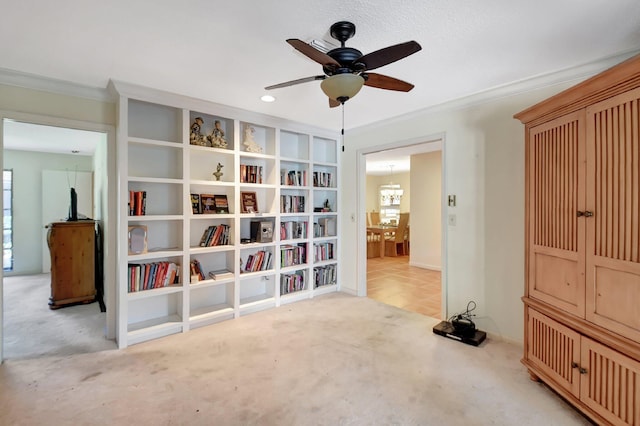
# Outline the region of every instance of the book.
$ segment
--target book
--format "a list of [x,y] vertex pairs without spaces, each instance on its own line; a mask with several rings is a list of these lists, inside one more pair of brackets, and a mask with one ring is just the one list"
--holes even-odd
[[129,193],[129,201],[128,205],[129,209],[129,216],[133,216],[135,211],[135,200],[134,191],[130,190]]
[[215,212],[219,214],[227,214],[229,213],[229,209],[228,200],[226,195],[222,194],[223,195],[214,195],[214,204]]
[[200,196],[199,194],[191,193],[190,196],[192,208],[192,213],[194,214],[198,214],[202,213],[201,208],[200,200]]
[[215,210],[214,195],[210,194],[200,194],[200,199],[201,213],[206,214],[212,214],[217,212]]
[[215,228],[214,232],[211,235],[209,239],[209,246],[214,246],[219,245],[220,238],[224,230],[224,226],[223,225],[219,225]]
[[234,276],[233,272],[230,271],[226,269],[219,269],[221,270],[209,271],[208,275],[210,279],[217,280],[221,280],[231,278],[235,277]]
[[204,247],[208,246],[207,245],[208,240],[213,228],[216,226],[212,225],[205,229],[201,237],[199,244],[199,246]]
[[241,191],[241,213],[255,213],[259,212],[258,208],[256,192]]

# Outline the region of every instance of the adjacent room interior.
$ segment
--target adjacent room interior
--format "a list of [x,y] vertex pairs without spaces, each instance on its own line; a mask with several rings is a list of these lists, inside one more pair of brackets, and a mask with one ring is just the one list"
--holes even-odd
[[[54,309],[52,297],[52,272],[55,267],[50,260],[57,255],[51,251],[53,225],[70,219],[70,189],[75,189],[77,216],[97,237],[104,224],[103,196],[106,192],[105,174],[107,137],[104,133],[9,120],[5,119],[3,129],[3,167],[11,179],[4,182],[4,246],[3,250],[4,296],[4,354],[6,359],[19,359],[90,352],[115,348],[115,344],[106,338],[107,318],[103,298],[99,301],[93,294],[85,300],[63,309]],[[90,277],[86,286],[92,294],[101,284],[95,283],[104,267],[104,258],[99,256],[97,245],[88,249],[87,255],[93,254],[97,260],[84,268]],[[28,209],[17,208],[19,214],[13,214],[16,205],[31,205]],[[64,295],[64,298],[83,296],[79,295]]]
[[[367,279],[367,297],[410,311],[441,319],[443,314],[442,295],[442,230],[444,226],[441,203],[442,183],[442,141],[432,141],[383,151],[366,155],[366,165]],[[417,189],[412,191],[412,182]]]

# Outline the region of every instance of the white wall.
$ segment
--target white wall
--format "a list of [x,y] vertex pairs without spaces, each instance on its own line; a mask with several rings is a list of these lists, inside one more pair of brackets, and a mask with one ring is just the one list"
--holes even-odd
[[91,172],[93,167],[91,157],[85,156],[4,150],[3,165],[5,169],[13,169],[13,189],[13,222],[14,271],[4,272],[6,276],[14,275],[35,274],[42,272],[42,257],[50,254],[43,253],[42,242],[42,210],[47,207],[42,205],[42,170],[72,170]]
[[[349,219],[356,216],[356,205],[349,200],[358,199],[357,194],[359,178],[354,164],[358,164],[357,151],[374,149],[379,146],[389,149],[391,145],[401,146],[408,141],[427,141],[430,136],[444,134],[444,159],[446,193],[457,195],[457,207],[448,208],[448,213],[456,215],[458,225],[447,227],[446,280],[446,309],[448,315],[463,311],[471,299],[477,303],[477,324],[482,329],[511,340],[521,341],[523,337],[523,309],[520,299],[524,290],[524,178],[523,174],[524,154],[524,133],[522,124],[512,118],[513,114],[570,86],[570,82],[506,97],[471,106],[420,112],[381,124],[347,131],[342,163],[341,186],[342,205],[347,207],[341,211],[342,235],[342,253],[358,253],[358,264],[367,254],[358,252],[358,222]],[[358,272],[363,270],[356,262],[342,261],[341,266],[341,289],[356,294],[359,281]],[[357,101],[350,105],[356,109]]]
[[442,265],[441,260],[441,230],[442,226],[441,209],[441,187],[442,159],[441,150],[427,153],[412,155],[410,159],[411,175],[411,186],[414,190],[410,210],[411,214],[410,241],[411,246],[410,255],[410,265],[429,269],[440,270]]

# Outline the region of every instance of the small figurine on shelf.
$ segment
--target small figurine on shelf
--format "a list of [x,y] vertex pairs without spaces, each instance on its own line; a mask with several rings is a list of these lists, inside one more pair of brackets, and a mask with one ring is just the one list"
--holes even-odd
[[256,130],[251,126],[246,124],[244,134],[244,139],[243,143],[247,152],[258,153],[263,153],[262,147],[257,144],[253,138],[253,134]]
[[221,163],[218,163],[216,169],[216,171],[212,173],[213,175],[216,179],[216,181],[220,181],[221,176],[224,174],[221,170],[222,170],[223,166]]
[[206,146],[206,140],[205,136],[201,134],[201,128],[204,120],[200,117],[196,117],[192,126],[191,124],[190,144],[202,146]]
[[212,147],[221,148],[227,148],[228,144],[224,137],[225,136],[224,132],[221,127],[221,123],[219,120],[215,120],[214,127],[211,133],[207,138]]
[[323,212],[331,212],[331,208],[330,203],[328,199],[326,199],[323,205]]

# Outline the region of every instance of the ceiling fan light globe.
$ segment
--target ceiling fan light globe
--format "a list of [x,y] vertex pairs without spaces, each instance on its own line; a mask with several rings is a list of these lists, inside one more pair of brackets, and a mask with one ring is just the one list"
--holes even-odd
[[358,75],[347,73],[337,74],[324,79],[321,83],[321,88],[325,95],[331,99],[336,100],[342,103],[346,100],[354,97],[361,89],[365,82],[364,78]]

